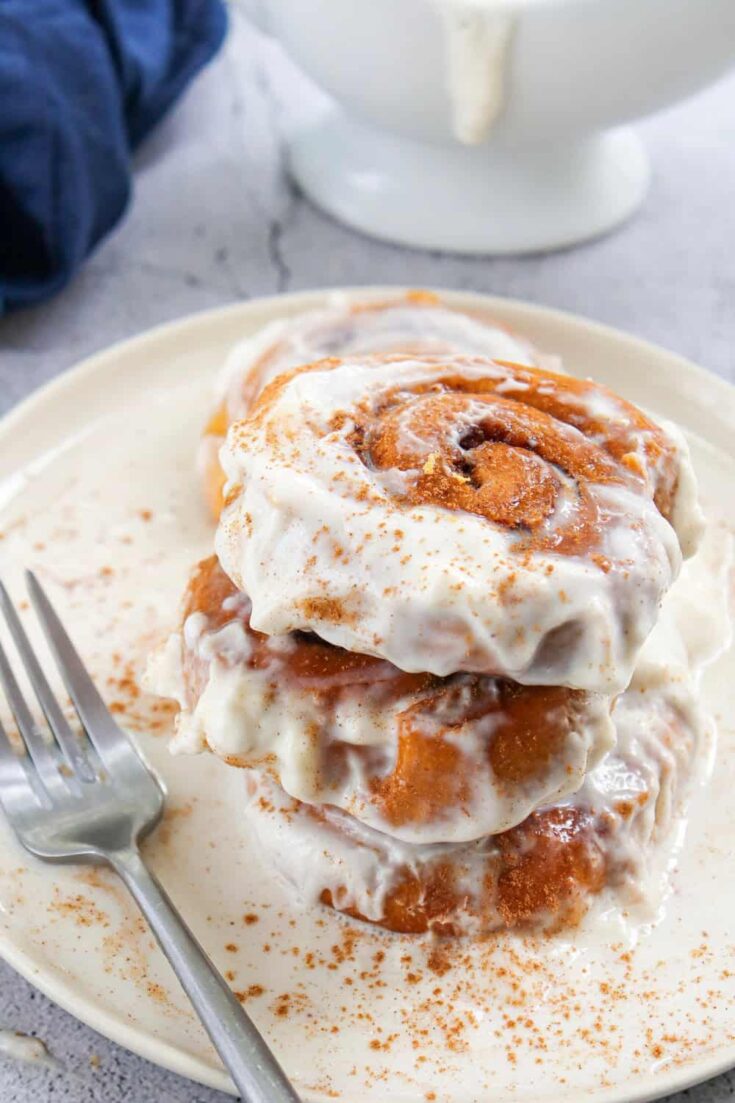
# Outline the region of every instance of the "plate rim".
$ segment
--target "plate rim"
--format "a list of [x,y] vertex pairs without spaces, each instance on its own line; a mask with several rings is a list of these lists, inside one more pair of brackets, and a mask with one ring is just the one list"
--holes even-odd
[[[112,364],[147,348],[235,320],[241,315],[245,321],[263,312],[273,318],[324,305],[330,296],[363,297],[396,296],[414,289],[411,285],[383,284],[309,289],[242,300],[182,315],[95,351],[35,389],[0,416],[0,443],[41,406],[58,401],[69,391],[109,369]],[[72,982],[43,971],[0,925],[0,958],[59,1007],[110,1040],[150,1062],[207,1087],[234,1094],[234,1087],[224,1071],[170,1043],[157,1039],[75,993]],[[735,385],[672,350],[586,316],[510,297],[421,285],[448,302],[506,310],[586,331],[592,338],[616,342],[669,361],[681,367],[689,378],[701,383],[727,406],[735,409]],[[686,1089],[724,1073],[735,1066],[735,1042],[714,1051],[696,1064],[680,1066],[665,1073],[649,1073],[638,1080],[632,1090],[621,1083],[594,1093],[581,1089],[568,1096],[569,1103],[591,1097],[595,1103],[644,1103]],[[311,1089],[303,1098],[317,1102],[327,1098]],[[15,470],[11,460],[8,472]]]

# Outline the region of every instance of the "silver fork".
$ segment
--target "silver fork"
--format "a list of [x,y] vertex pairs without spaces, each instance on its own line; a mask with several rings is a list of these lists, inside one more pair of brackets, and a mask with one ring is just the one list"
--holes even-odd
[[31,571],[26,574],[30,598],[85,733],[83,738],[73,732],[47,681],[5,587],[0,582],[0,604],[11,635],[53,738],[38,727],[0,644],[0,679],[27,753],[17,754],[0,723],[0,802],[20,842],[37,857],[52,862],[85,862],[109,865],[120,875],[151,927],[245,1103],[298,1103],[298,1098],[270,1049],[175,909],[168,896],[142,860],[137,843],[157,825],[164,807],[164,791],[105,705],[43,589]]

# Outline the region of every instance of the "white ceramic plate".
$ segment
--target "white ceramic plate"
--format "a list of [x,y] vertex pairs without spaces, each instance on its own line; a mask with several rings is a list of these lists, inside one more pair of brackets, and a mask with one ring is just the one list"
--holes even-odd
[[[345,1099],[347,1103],[517,1101],[554,1099],[641,1100],[682,1088],[735,1064],[735,891],[730,854],[735,832],[735,670],[731,653],[710,670],[704,686],[708,703],[721,719],[715,773],[707,791],[696,795],[685,849],[673,878],[673,891],[655,926],[636,935],[612,918],[583,927],[574,937],[537,941],[502,939],[437,956],[428,942],[384,935],[324,911],[299,912],[252,851],[239,812],[242,776],[209,757],[171,759],[165,748],[171,716],[134,687],[147,653],[172,622],[188,568],[211,545],[211,530],[199,496],[192,460],[214,373],[233,342],[270,318],[320,303],[321,292],[232,306],[169,325],[94,357],[20,405],[0,427],[0,571],[20,598],[20,567],[31,566],[45,579],[107,696],[165,780],[170,796],[166,823],[147,844],[148,857],[191,925],[268,1037],[307,1100]],[[50,997],[101,1032],[149,1059],[208,1084],[226,1089],[229,1083],[153,941],[118,882],[104,871],[41,865],[25,855],[0,821],[0,954]],[[706,506],[727,525],[732,521],[735,478],[735,390],[669,353],[582,320],[513,302],[450,294],[459,305],[482,306],[547,350],[558,352],[573,373],[592,374],[632,399],[679,421],[689,431]]]

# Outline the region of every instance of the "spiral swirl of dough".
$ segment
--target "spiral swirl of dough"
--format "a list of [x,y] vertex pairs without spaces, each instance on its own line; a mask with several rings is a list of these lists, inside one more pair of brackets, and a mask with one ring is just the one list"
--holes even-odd
[[425,354],[456,353],[497,357],[530,364],[539,363],[539,354],[521,337],[512,333],[484,313],[460,310],[431,291],[415,290],[394,297],[356,300],[340,294],[334,295],[328,305],[270,323],[253,336],[238,343],[227,358],[217,382],[215,406],[204,432],[199,452],[199,463],[207,500],[214,517],[218,517],[222,507],[223,474],[218,455],[229,425],[247,415],[261,390],[280,373],[327,356],[397,352]]

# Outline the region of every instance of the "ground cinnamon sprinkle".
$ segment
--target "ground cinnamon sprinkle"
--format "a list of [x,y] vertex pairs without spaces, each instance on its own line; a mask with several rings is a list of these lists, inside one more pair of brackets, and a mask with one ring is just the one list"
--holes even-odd
[[349,609],[345,602],[333,597],[311,597],[302,599],[299,603],[299,607],[303,610],[304,615],[311,620],[323,620],[331,623],[353,625],[357,623],[358,613],[356,609]]
[[294,991],[282,993],[274,1002],[271,1008],[274,1015],[279,1018],[288,1018],[292,1013],[303,1012],[307,1007],[309,1002],[307,997],[302,992]]
[[235,997],[242,1003],[254,998],[260,997],[264,994],[265,990],[263,986],[259,984],[252,984],[247,989],[234,992]]
[[49,910],[59,916],[70,917],[78,926],[108,928],[111,922],[107,913],[100,909],[92,898],[80,893],[69,896],[63,896],[56,891],[54,900],[49,904]]
[[438,943],[430,948],[427,958],[426,963],[429,970],[438,976],[444,976],[452,967],[452,957],[449,947],[441,943]]
[[[178,707],[174,701],[150,696],[144,693],[139,682],[140,658],[125,659],[118,653],[114,653],[110,658],[114,673],[107,675],[106,684],[108,689],[107,706],[111,713],[121,718],[122,725],[126,728],[137,732],[171,734]],[[151,645],[147,640],[140,643],[150,650]]]

